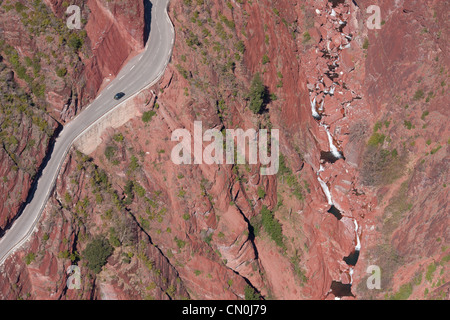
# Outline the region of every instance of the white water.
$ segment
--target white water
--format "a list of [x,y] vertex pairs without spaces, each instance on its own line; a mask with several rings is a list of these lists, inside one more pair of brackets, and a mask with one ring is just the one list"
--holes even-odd
[[361,247],[360,239],[359,236],[358,231],[359,227],[357,222],[355,218],[354,221],[355,227],[355,231],[357,239],[357,243],[355,247],[355,250],[360,251]]
[[317,178],[327,198],[328,203],[329,205],[333,205],[331,194],[331,193],[328,187],[324,181],[319,177]]
[[330,148],[331,153],[338,159],[342,158],[342,156],[341,154],[333,143],[333,140],[328,128],[326,125],[322,125],[325,129],[327,134]]
[[316,99],[315,97],[311,103],[311,108],[312,116],[315,118],[320,118],[320,115],[317,113],[316,108]]
[[323,112],[324,108],[323,109],[324,105],[324,101],[323,99],[319,108],[319,111]]
[[334,85],[332,88],[331,86],[329,93],[330,95],[334,95],[335,89]]

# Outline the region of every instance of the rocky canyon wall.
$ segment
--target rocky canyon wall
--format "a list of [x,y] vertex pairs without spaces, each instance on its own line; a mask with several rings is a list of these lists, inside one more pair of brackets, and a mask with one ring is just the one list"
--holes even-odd
[[[277,299],[407,299],[448,298],[449,269],[448,160],[448,112],[448,59],[447,53],[448,26],[443,1],[378,1],[381,11],[381,29],[367,29],[369,1],[275,1],[229,2],[206,0],[201,2],[172,0],[169,12],[177,34],[172,60],[162,79],[132,102],[136,115],[124,124],[103,131],[100,144],[84,150],[88,155],[73,150],[66,162],[37,231],[29,243],[7,260],[3,267],[1,295],[5,298],[62,298],[249,299],[254,298]],[[177,142],[171,140],[172,131],[182,128],[193,132],[194,121],[202,121],[203,129],[280,129],[280,170],[274,177],[260,175],[260,164],[176,165],[171,159],[171,152]],[[86,249],[98,235],[108,239],[115,249],[99,273],[90,270]],[[72,263],[81,268],[81,290],[68,290],[66,269]],[[252,95],[258,73],[265,87],[261,108],[254,113]],[[373,264],[381,268],[381,289],[369,289],[367,268]]]

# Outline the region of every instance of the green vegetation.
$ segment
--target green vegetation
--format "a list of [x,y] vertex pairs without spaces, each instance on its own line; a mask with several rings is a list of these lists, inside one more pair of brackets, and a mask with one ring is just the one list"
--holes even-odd
[[309,32],[307,31],[303,33],[303,43],[306,43],[310,41],[311,40],[311,36]]
[[63,68],[56,68],[56,72],[57,76],[62,78],[67,74],[67,70],[64,66]]
[[369,137],[368,144],[369,146],[376,147],[383,144],[385,140],[385,135],[377,132],[374,132],[370,138]]
[[110,244],[108,240],[103,237],[98,237],[89,242],[86,248],[83,252],[83,258],[87,260],[88,264],[88,268],[95,273],[99,273],[104,265],[107,263],[107,258],[112,254],[114,249]]
[[413,289],[413,287],[411,283],[408,283],[403,285],[399,288],[398,292],[393,295],[388,299],[392,300],[407,300],[412,293]]
[[416,101],[420,100],[424,98],[424,91],[422,89],[418,89],[415,93],[413,97],[414,100]]
[[255,291],[251,286],[247,284],[244,289],[244,292],[245,300],[260,300],[261,298],[260,294]]
[[404,126],[409,130],[413,129],[414,127],[411,122],[412,121],[404,120]]
[[35,262],[36,254],[32,252],[31,252],[29,253],[25,256],[25,263],[28,265],[32,263],[34,260]]
[[110,162],[112,159],[115,155],[117,151],[117,146],[113,145],[110,145],[106,147],[104,153],[105,156]]
[[286,183],[289,189],[289,194],[294,195],[298,200],[303,201],[304,199],[304,192],[300,182],[299,181],[298,177],[295,176],[290,168],[286,166],[286,160],[283,154],[280,155],[279,164],[279,170],[277,175],[279,179],[280,179],[282,183]]
[[425,120],[426,116],[430,115],[429,114],[429,111],[427,110],[422,113],[421,118],[423,120]]
[[261,77],[259,73],[257,73],[254,77],[251,84],[249,96],[250,102],[250,110],[254,112],[253,113],[257,114],[261,113],[264,108],[266,96],[267,95],[266,90],[266,88],[263,83]]
[[143,113],[142,120],[145,123],[147,123],[151,121],[154,115],[155,117],[156,113],[156,112],[152,110],[148,111],[147,111]]
[[186,243],[186,242],[182,240],[177,238],[176,236],[174,239],[178,248],[183,249],[185,247]]
[[[406,152],[404,149],[400,152],[396,149],[389,150],[389,147],[384,147],[386,141],[389,146],[391,143],[391,139],[379,131],[390,126],[385,123],[383,128],[383,122],[379,121],[374,124],[373,132],[368,141],[366,149],[363,155],[362,172],[361,170],[362,182],[367,185],[376,186],[390,184],[402,175],[402,171],[406,161]],[[405,121],[405,126],[413,128],[414,126],[409,122]]]
[[364,39],[364,42],[362,48],[366,50],[368,49],[369,45],[369,41],[367,37]]
[[442,148],[442,146],[440,145],[436,146],[438,147],[433,148],[430,152],[430,154],[434,155],[432,154],[434,154]]
[[260,185],[257,190],[257,194],[260,199],[264,199],[266,194],[265,190]]
[[434,272],[436,271],[437,267],[438,266],[434,263],[430,263],[432,264],[428,265],[425,277],[428,282],[432,282]]
[[269,235],[274,242],[280,247],[284,247],[283,241],[282,228],[278,220],[275,218],[273,213],[265,206],[263,206],[261,210],[261,222],[264,229]]

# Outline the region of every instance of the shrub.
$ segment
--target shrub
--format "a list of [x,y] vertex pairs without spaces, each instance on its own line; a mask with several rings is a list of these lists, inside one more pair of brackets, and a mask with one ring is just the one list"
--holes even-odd
[[407,283],[409,284],[405,284],[400,287],[397,293],[390,297],[391,300],[407,300],[412,293],[413,288],[411,283]]
[[413,97],[414,100],[417,101],[423,98],[424,96],[424,91],[422,89],[418,89],[415,93]]
[[264,199],[264,198],[266,194],[265,190],[260,185],[257,190],[257,194],[260,199]]
[[282,229],[280,224],[278,220],[274,217],[273,213],[265,206],[263,206],[261,210],[261,213],[262,225],[264,229],[275,242],[278,246],[282,247],[284,246],[283,241]]
[[236,43],[236,48],[240,53],[244,53],[245,51],[245,45],[243,41],[241,40]]
[[34,261],[36,257],[36,254],[32,252],[28,253],[25,257],[25,263],[28,265]]
[[311,36],[309,32],[307,31],[303,33],[303,43],[306,43],[311,40]]
[[182,240],[177,238],[176,236],[175,239],[174,239],[178,247],[179,248],[181,249],[185,247],[186,243],[186,242]]
[[383,134],[377,133],[379,132],[374,132],[371,137],[370,137],[368,141],[368,145],[371,146],[375,147],[383,144],[385,139],[385,135]]
[[247,284],[244,289],[244,292],[245,300],[260,300],[260,294],[257,293],[251,286]]
[[88,244],[86,248],[83,252],[83,258],[87,260],[88,264],[88,268],[95,273],[99,273],[104,265],[107,263],[107,259],[113,252],[113,248],[109,242],[103,237],[97,237]]
[[364,49],[368,49],[369,45],[369,41],[367,37],[366,37],[363,44],[362,48]]
[[107,159],[110,160],[114,157],[117,150],[117,147],[115,146],[107,146],[105,149],[105,150],[104,154]]
[[67,70],[64,66],[63,68],[56,68],[56,72],[57,76],[62,78],[63,77],[67,74]]
[[404,120],[404,126],[409,130],[411,130],[413,127],[412,123],[410,122],[412,121]]
[[263,83],[261,77],[259,73],[257,73],[254,77],[251,84],[249,96],[250,102],[250,110],[254,112],[253,113],[257,114],[261,112],[263,109],[265,104],[266,94],[266,88]]
[[75,33],[71,33],[67,42],[70,48],[71,48],[76,52],[83,46],[84,42],[82,38]]
[[150,122],[154,115],[156,115],[156,112],[152,110],[148,111],[147,111],[143,113],[142,120],[145,124],[146,123]]

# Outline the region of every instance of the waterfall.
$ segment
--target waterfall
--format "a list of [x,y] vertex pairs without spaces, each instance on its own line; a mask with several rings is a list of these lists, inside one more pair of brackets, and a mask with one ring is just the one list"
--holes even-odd
[[324,181],[319,177],[317,178],[327,198],[328,203],[329,205],[333,205],[331,194],[331,193],[328,187]]

